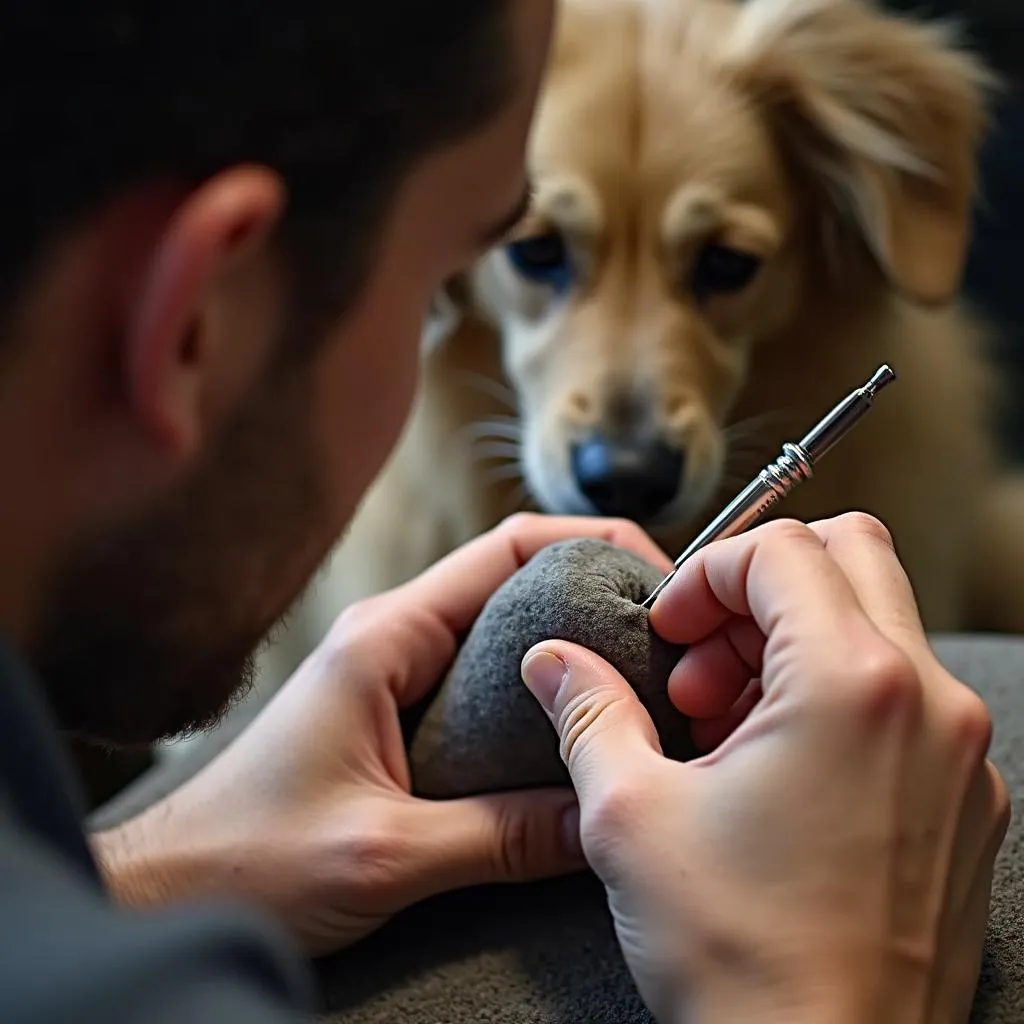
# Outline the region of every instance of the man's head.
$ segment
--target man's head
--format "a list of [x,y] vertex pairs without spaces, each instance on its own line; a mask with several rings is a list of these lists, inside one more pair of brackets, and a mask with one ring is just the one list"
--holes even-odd
[[30,6],[0,18],[0,102],[11,126],[1,139],[0,197],[8,214],[0,244],[0,466],[11,488],[0,511],[0,560],[9,567],[0,596],[0,625],[24,641],[66,728],[115,741],[142,742],[213,721],[244,678],[254,647],[300,592],[338,536],[399,435],[413,395],[423,314],[438,287],[510,227],[522,205],[524,151],[550,31],[550,0],[447,0],[443,3],[342,4],[303,0],[247,6],[103,1],[39,14]]

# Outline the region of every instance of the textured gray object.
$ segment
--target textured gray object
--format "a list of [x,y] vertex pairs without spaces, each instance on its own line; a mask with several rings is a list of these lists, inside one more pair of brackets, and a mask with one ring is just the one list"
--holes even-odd
[[603,656],[629,682],[653,718],[665,755],[682,761],[697,755],[689,734],[689,721],[673,708],[667,696],[667,680],[684,649],[666,643],[653,632],[641,604],[662,578],[664,573],[631,552],[600,540],[584,539],[555,543],[538,554],[493,594],[464,641],[448,675],[423,716],[410,745],[409,758],[414,791],[423,797],[448,798],[513,789],[570,784],[560,756],[557,737],[542,709],[523,684],[520,671],[523,658],[533,645],[553,638],[575,642]]

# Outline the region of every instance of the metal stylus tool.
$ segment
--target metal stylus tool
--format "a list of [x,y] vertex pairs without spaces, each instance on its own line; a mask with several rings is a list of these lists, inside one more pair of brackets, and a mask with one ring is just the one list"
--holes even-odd
[[835,407],[798,443],[785,443],[781,455],[764,469],[702,532],[683,552],[675,562],[673,570],[657,587],[641,606],[649,609],[685,561],[712,541],[736,535],[750,528],[769,510],[781,501],[800,483],[811,478],[816,463],[840,441],[871,407],[879,391],[897,378],[889,365],[882,365],[864,386],[854,391]]

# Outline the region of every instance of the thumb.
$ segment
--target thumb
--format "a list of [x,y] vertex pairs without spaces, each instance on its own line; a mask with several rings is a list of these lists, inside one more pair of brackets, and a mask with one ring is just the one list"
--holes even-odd
[[417,810],[424,817],[412,829],[417,847],[415,883],[419,891],[408,894],[410,902],[469,886],[538,880],[580,870],[587,866],[580,847],[578,806],[572,789],[554,788],[481,795],[442,801],[419,801]]
[[562,641],[549,641],[536,646],[523,659],[522,672],[525,683],[549,716],[559,736],[561,756],[568,769],[581,804],[585,806],[601,790],[607,790],[633,773],[640,764],[663,754],[653,721],[630,685],[613,666],[588,649]]

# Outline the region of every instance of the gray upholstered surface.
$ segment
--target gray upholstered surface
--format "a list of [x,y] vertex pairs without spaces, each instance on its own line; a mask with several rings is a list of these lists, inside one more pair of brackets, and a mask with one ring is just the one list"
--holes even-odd
[[[651,1020],[641,1006],[614,943],[600,891],[589,877],[534,886],[465,892],[438,899],[407,912],[365,943],[317,965],[329,1017],[341,1024],[438,1024],[445,1022],[501,1022],[505,1024],[626,1024]],[[1024,788],[1024,639],[938,638],[934,646],[946,664],[987,699],[996,721],[993,757],[1006,778],[1014,800],[1015,817],[999,860],[981,983],[972,1021],[987,1024],[1024,1023],[1024,828],[1020,816]],[[167,776],[147,779],[103,812],[102,821],[120,820],[175,786],[196,764],[181,763]],[[194,762],[207,761],[213,749],[196,751]]]

